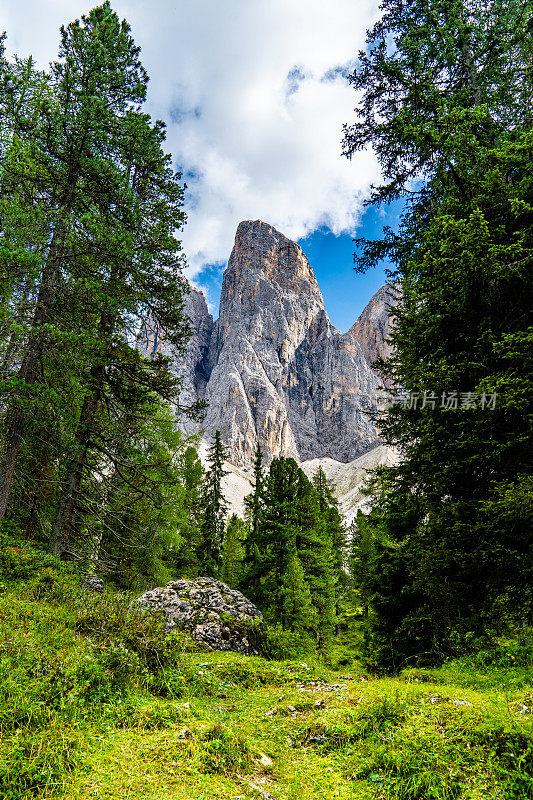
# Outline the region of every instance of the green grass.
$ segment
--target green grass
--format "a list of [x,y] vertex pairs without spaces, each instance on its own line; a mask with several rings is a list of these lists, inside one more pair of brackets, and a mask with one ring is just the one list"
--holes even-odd
[[336,672],[317,664],[243,657],[236,654],[199,652],[181,636],[168,638],[148,619],[130,614],[129,599],[111,594],[99,597],[84,595],[74,575],[47,561],[24,566],[24,558],[15,551],[16,575],[9,571],[10,558],[4,557],[4,582],[0,597],[0,796],[7,799],[34,798],[61,800],[121,799],[136,800],[200,800],[204,798],[275,798],[279,800],[351,799],[372,800],[515,800],[533,798],[533,714],[521,713],[522,706],[533,707],[533,677],[530,663],[515,649],[503,649],[495,664],[480,655],[433,670],[408,670],[396,678],[371,678],[356,665]]

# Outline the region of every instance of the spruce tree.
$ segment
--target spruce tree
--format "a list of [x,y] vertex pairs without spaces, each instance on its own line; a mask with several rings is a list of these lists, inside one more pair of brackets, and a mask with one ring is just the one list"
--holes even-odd
[[222,558],[222,552],[227,506],[222,491],[222,479],[226,473],[223,467],[226,456],[224,447],[222,443],[220,431],[217,430],[208,454],[208,467],[205,477],[201,502],[202,516],[200,544],[198,554],[198,559],[200,574],[205,576],[218,577]]
[[223,540],[221,566],[219,578],[232,588],[238,588],[241,579],[245,554],[245,544],[247,536],[247,531],[246,524],[236,514],[232,514],[228,520]]
[[[392,336],[393,356],[381,367],[383,376],[398,389],[394,406],[379,424],[385,439],[400,450],[403,462],[391,469],[383,522],[388,540],[397,544],[385,568],[390,578],[392,560],[398,581],[420,604],[403,603],[399,616],[392,602],[381,603],[375,624],[402,651],[418,649],[427,659],[438,659],[487,629],[533,619],[532,456],[533,324],[531,114],[531,4],[522,1],[477,3],[464,0],[385,0],[381,19],[369,34],[368,47],[351,82],[363,94],[355,124],[346,129],[345,150],[348,155],[371,143],[382,164],[385,182],[373,192],[377,202],[402,195],[408,198],[400,229],[377,242],[360,242],[359,268],[367,268],[387,254],[398,268],[392,276],[401,290]],[[401,503],[408,524],[399,524]]]
[[309,637],[311,641],[315,639],[318,622],[317,612],[312,603],[310,589],[305,579],[303,567],[297,556],[293,555],[290,559],[283,577],[282,585],[283,611],[281,621],[284,627],[289,628],[301,636]]
[[327,478],[321,466],[313,477],[313,485],[316,491],[320,518],[318,526],[319,542],[314,551],[321,556],[319,573],[321,577],[317,601],[321,620],[320,629],[320,638],[323,650],[327,651],[332,644],[334,631],[337,627],[337,618],[340,612],[339,604],[341,595],[346,589],[347,579],[345,571],[346,549],[347,545],[345,525],[339,511],[332,484]]
[[272,460],[263,488],[262,509],[249,565],[246,584],[250,597],[263,609],[270,608],[273,619],[280,620],[282,615],[282,581],[289,561],[296,549],[296,539],[299,525],[303,515],[303,509],[298,497],[299,475],[300,470],[293,459],[281,457]]
[[249,562],[253,550],[257,545],[259,527],[261,520],[261,515],[263,503],[264,486],[263,465],[263,454],[260,446],[258,443],[254,455],[252,493],[245,498],[245,503],[246,515],[250,530],[246,543],[246,557]]
[[[336,565],[337,561],[332,544],[333,531],[337,527],[328,514],[334,507],[334,499],[329,506],[330,489],[324,490],[324,511],[322,515],[319,495],[313,484],[292,458],[281,457],[272,460],[269,471],[264,480],[260,503],[259,523],[253,547],[249,547],[246,564],[247,572],[242,587],[264,612],[270,621],[292,627],[294,613],[286,614],[288,597],[294,597],[294,591],[309,597],[314,624],[307,626],[308,631],[312,629],[322,650],[327,652],[332,642],[335,620],[335,595],[337,583]],[[289,585],[293,588],[287,595],[285,587]],[[252,507],[253,495],[249,500],[248,507]],[[303,583],[299,578],[301,570]]]

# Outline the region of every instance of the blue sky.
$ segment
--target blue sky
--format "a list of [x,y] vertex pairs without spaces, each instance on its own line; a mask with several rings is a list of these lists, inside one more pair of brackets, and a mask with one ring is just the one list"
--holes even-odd
[[[341,156],[343,124],[353,122],[357,98],[346,77],[356,68],[358,53],[365,45],[365,32],[379,16],[378,0],[268,0],[156,0],[112,0],[113,9],[128,21],[150,79],[146,112],[167,122],[167,150],[187,180],[186,205],[188,223],[180,234],[188,263],[186,275],[196,285],[206,290],[211,309],[217,314],[222,271],[231,250],[238,222],[248,219],[262,219],[302,245],[316,273],[332,322],[342,330],[348,329],[384,278],[382,269],[361,277],[352,270],[353,236],[378,236],[385,219],[379,212],[362,208],[372,184],[380,183],[380,168],[372,149],[357,152],[351,161]],[[58,55],[59,27],[87,12],[98,0],[0,0],[0,30],[7,30],[7,52],[33,56],[38,66],[44,68]]]
[[[313,268],[323,295],[326,308],[332,323],[343,332],[347,331],[355,321],[373,294],[386,282],[385,263],[364,273],[355,272],[353,261],[355,246],[352,237],[346,234],[337,236],[328,231],[320,230],[298,242],[307,256]],[[381,211],[369,207],[363,214],[356,236],[373,239],[380,236],[384,224],[394,227],[397,215],[394,208],[389,209],[385,217]]]

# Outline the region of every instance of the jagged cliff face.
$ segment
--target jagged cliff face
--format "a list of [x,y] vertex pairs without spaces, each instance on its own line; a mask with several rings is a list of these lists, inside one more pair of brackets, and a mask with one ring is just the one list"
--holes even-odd
[[348,463],[378,443],[377,433],[368,413],[374,409],[379,380],[368,364],[380,354],[387,354],[383,339],[388,332],[387,293],[385,287],[375,295],[349,333],[342,334],[330,323],[313,270],[300,247],[269,225],[259,221],[245,221],[238,226],[234,245],[223,280],[219,319],[214,324],[202,292],[192,288],[184,307],[193,332],[185,355],[171,350],[159,331],[147,330],[141,349],[153,357],[158,351],[172,358],[173,372],[183,380],[178,404],[185,407],[202,398],[208,402],[207,414],[201,426],[182,417],[179,425],[188,432],[203,430],[207,439],[219,428],[233,464],[246,469],[251,465],[256,446],[259,442],[267,460],[278,455],[292,456],[299,461],[328,457]]
[[391,320],[389,308],[394,306],[397,298],[397,290],[393,286],[385,285],[375,293],[349,332],[361,346],[367,363],[371,365],[378,358],[387,359],[391,354],[392,350],[388,340],[391,330]]
[[184,361],[176,365],[176,372],[183,368],[184,384],[181,401],[203,398],[209,403],[203,426],[208,438],[219,428],[230,453],[230,461],[239,466],[249,466],[258,441],[268,458],[288,454],[299,460],[328,456],[341,461],[350,461],[376,443],[378,435],[367,413],[373,407],[378,380],[368,365],[359,344],[351,334],[340,334],[329,321],[314,273],[301,248],[270,226],[260,221],[239,224],[233,250],[224,275],[219,319],[213,327],[202,294],[194,292],[194,305],[187,309],[195,335]]
[[210,374],[209,349],[214,327],[213,319],[208,310],[204,294],[192,287],[190,292],[185,301],[185,312],[191,322],[192,335],[188,343],[186,354],[174,357],[174,368],[176,373],[182,380],[182,389],[179,399],[180,406],[188,406],[204,396]]

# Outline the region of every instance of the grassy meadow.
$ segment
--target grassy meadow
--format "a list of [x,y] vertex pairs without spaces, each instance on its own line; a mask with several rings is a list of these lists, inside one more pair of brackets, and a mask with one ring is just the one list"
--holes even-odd
[[510,642],[435,669],[408,669],[393,677],[369,676],[355,660],[334,670],[310,658],[277,660],[201,651],[181,634],[166,635],[154,619],[130,611],[131,597],[108,591],[100,596],[85,592],[74,570],[30,549],[4,546],[1,557],[0,614],[0,797],[12,800],[22,798],[164,800],[205,800],[212,798],[298,800],[359,798],[363,800],[516,800],[533,797],[533,662],[530,646]]

